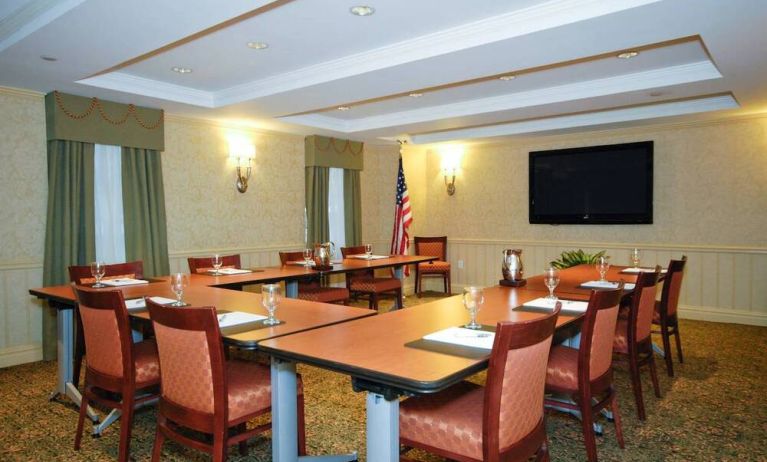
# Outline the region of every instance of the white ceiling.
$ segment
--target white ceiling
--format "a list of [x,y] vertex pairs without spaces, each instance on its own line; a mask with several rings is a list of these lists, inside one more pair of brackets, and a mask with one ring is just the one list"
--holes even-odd
[[[165,109],[168,113],[302,134],[316,133],[367,141],[408,137],[413,143],[421,143],[578,130],[740,116],[767,112],[767,33],[767,0],[364,0],[230,0],[226,2],[155,0],[3,0],[0,4],[0,85],[46,92],[54,90]],[[358,17],[348,13],[353,5],[369,5],[377,9],[372,16]],[[640,53],[634,59],[618,59],[615,55],[632,49]],[[264,50],[249,49],[247,42],[268,42]],[[173,66],[193,69],[189,74],[172,72]],[[511,80],[498,80],[503,74],[516,76]]]

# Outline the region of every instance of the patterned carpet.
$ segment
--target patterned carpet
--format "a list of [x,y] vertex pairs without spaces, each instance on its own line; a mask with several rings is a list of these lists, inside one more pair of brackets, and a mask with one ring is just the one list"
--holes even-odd
[[[618,449],[612,425],[607,423],[604,437],[598,438],[599,460],[630,461],[676,461],[767,460],[767,392],[767,328],[683,320],[681,326],[686,363],[676,366],[677,376],[671,380],[659,362],[662,400],[652,396],[649,376],[643,382],[648,419],[643,424],[637,420],[627,372],[620,370],[615,373],[626,442],[626,450]],[[55,384],[56,362],[39,362],[0,370],[0,461],[87,461],[112,460],[116,458],[119,437],[118,424],[107,430],[100,439],[84,438],[82,451],[76,452],[72,448],[77,416],[74,406],[48,401],[47,396]],[[352,392],[349,377],[298,365],[305,381],[308,452],[314,455],[358,451],[364,461],[365,447],[364,395]],[[552,461],[585,460],[580,424],[573,418],[555,413],[547,419]],[[149,460],[155,425],[155,413],[153,407],[138,411],[134,424],[131,453],[135,461]],[[270,439],[268,434],[249,443],[249,456],[241,457],[232,447],[229,461],[270,461]],[[163,461],[209,460],[206,455],[169,442],[164,447]],[[411,451],[415,459],[435,462],[442,459]],[[419,302],[410,297],[406,303],[411,306]],[[482,374],[471,379],[482,382]]]

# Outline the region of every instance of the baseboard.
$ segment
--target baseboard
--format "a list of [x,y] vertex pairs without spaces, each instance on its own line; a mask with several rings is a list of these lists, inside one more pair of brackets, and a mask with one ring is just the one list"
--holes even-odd
[[0,349],[0,368],[4,368],[21,364],[39,361],[43,359],[42,346],[41,344],[32,344],[28,345],[24,345]]
[[679,306],[679,317],[683,319],[698,320],[723,323],[729,323],[759,326],[767,326],[767,313],[757,313],[745,310],[725,309],[717,307],[691,306]]

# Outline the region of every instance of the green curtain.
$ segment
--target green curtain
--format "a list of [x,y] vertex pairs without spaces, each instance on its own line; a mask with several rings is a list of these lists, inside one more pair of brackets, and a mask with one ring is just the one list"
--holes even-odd
[[329,167],[306,167],[305,172],[305,190],[307,222],[307,246],[311,247],[312,243],[319,243],[329,241],[329,235],[328,200],[329,194]]
[[344,169],[344,216],[345,228],[346,246],[356,246],[361,244],[362,237],[361,234],[361,202],[360,179],[360,171],[356,170]]
[[160,152],[149,149],[122,147],[122,182],[126,261],[143,260],[145,276],[155,276],[169,274],[170,270],[168,252],[165,204],[161,158]]
[[[95,259],[94,169],[94,144],[77,141],[53,140],[48,142],[48,195],[43,280],[44,287],[68,283],[68,266],[87,264]],[[56,313],[51,310],[44,310],[43,319],[43,356],[45,360],[56,359]]]

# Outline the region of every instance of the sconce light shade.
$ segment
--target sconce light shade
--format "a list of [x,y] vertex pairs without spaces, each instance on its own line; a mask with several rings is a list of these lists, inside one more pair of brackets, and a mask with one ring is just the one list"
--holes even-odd
[[456,174],[460,165],[461,158],[463,155],[463,147],[459,145],[449,145],[440,149],[442,157],[442,166],[441,170],[444,177],[445,184],[447,188],[447,193],[450,197],[455,194],[455,182]]
[[255,147],[252,143],[241,141],[231,141],[229,148],[229,157],[237,160],[236,174],[237,178],[236,185],[237,190],[241,193],[246,192],[248,187],[248,181],[250,177],[252,169],[252,161],[255,157]]

